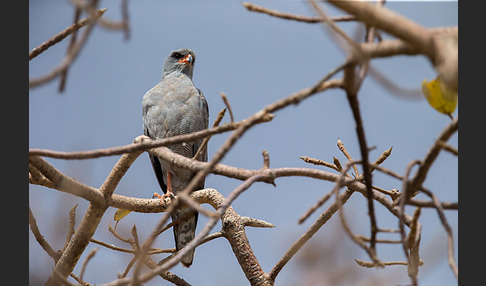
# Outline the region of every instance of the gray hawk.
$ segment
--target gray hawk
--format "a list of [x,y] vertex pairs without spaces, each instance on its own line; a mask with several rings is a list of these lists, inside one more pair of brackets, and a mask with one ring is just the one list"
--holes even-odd
[[[208,105],[203,94],[194,84],[192,80],[194,63],[196,58],[195,53],[189,49],[179,49],[171,52],[164,62],[162,78],[160,82],[143,96],[143,122],[144,134],[154,140],[185,134],[207,129],[209,117]],[[152,166],[161,189],[164,193],[163,197],[175,195],[185,189],[195,174],[189,170],[171,166],[157,157],[149,155]],[[176,249],[180,250],[195,237],[198,212],[190,207],[175,209],[171,216],[173,222],[182,216],[188,218],[174,225],[173,229]],[[202,139],[195,141],[167,146],[170,150],[181,155],[191,158],[195,155],[202,143]],[[190,267],[193,261],[194,250],[182,258],[181,262],[186,267]],[[207,148],[203,148],[199,161],[207,161]],[[197,186],[196,190],[204,188],[204,179]]]

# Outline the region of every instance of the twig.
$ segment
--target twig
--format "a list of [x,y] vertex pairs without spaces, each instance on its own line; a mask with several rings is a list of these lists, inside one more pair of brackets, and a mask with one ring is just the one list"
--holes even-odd
[[[371,233],[370,244],[370,248],[352,232],[346,221],[343,208],[343,204],[339,201],[339,197],[340,183],[344,177],[342,172],[341,180],[337,182],[335,188],[336,202],[338,202],[338,207],[340,220],[344,230],[347,234],[355,243],[366,251],[375,264],[381,266],[382,262],[377,258],[375,249],[371,246],[374,246],[374,242],[376,245],[376,234],[377,230]],[[350,166],[355,166],[355,161],[349,161],[346,165],[345,169],[342,170],[346,173]],[[345,190],[350,192],[349,188]],[[372,236],[375,235],[375,238]]]
[[[209,141],[212,136],[208,136],[204,138],[202,143],[201,144],[201,145],[192,159],[199,160],[201,159],[199,158],[202,152],[206,148]],[[218,115],[213,124],[212,128],[218,127],[225,114],[226,109],[227,108],[223,109],[218,113]]]
[[[318,17],[306,16],[280,12],[275,10],[271,10],[267,8],[250,3],[243,3],[243,6],[249,10],[249,11],[263,13],[275,17],[290,20],[294,20],[299,22],[312,23],[316,23],[325,22],[324,18]],[[356,20],[354,16],[346,15],[340,16],[331,17],[332,22],[354,21]]]
[[[378,229],[378,232],[391,233],[400,233],[400,231],[396,229]],[[400,242],[401,244],[401,241]]]
[[63,247],[62,252],[64,252],[75,231],[75,217],[76,209],[78,204],[77,204],[70,210],[69,215],[69,224],[65,243]]
[[[431,201],[419,200],[415,199],[411,199],[409,200],[408,200],[407,204],[424,208],[426,207],[431,208],[437,208],[435,202]],[[458,203],[456,202],[439,202],[442,209],[445,210],[458,210]]]
[[391,154],[392,148],[394,147],[390,147],[390,148],[384,151],[375,161],[370,167],[371,167],[371,173],[374,169],[375,171],[375,166],[382,164]]
[[384,189],[376,186],[372,186],[373,189],[378,191],[382,193],[391,197],[393,201],[394,200],[397,199],[400,195],[400,194],[397,189],[393,189],[390,191]]
[[341,171],[340,172],[340,176],[332,190],[321,198],[318,201],[315,205],[310,208],[299,218],[298,223],[301,224],[313,213],[314,213],[316,209],[323,205],[331,196],[338,192],[338,191],[342,186],[343,182],[343,178],[346,176],[349,169],[351,165],[355,166],[353,165],[355,164],[351,164],[347,163],[346,168]]
[[417,279],[420,257],[419,249],[421,238],[421,225],[418,219],[420,215],[421,211],[420,207],[415,209],[411,224],[409,233],[406,240],[406,244],[410,251],[410,257],[408,265],[408,276],[411,278],[413,285],[417,285]]
[[437,143],[445,150],[453,154],[454,155],[458,156],[458,149],[457,149],[452,146],[441,140],[438,140]]
[[[89,261],[93,258],[96,253],[98,249],[97,248],[93,248],[88,254],[83,264],[80,272],[79,279],[82,280],[83,278],[84,273],[87,265]],[[80,285],[82,285],[81,283],[80,281]]]
[[[337,145],[339,149],[345,156],[350,162],[354,160],[353,159],[349,153],[340,139],[338,139]],[[353,164],[352,166],[354,170],[355,174],[355,177],[357,177],[360,175],[358,170],[356,166],[356,165]]]
[[[386,150],[372,163],[370,163],[370,172],[372,172],[378,168],[379,168],[379,170],[401,180],[403,180],[401,176],[393,172],[379,166],[381,164],[391,155],[392,147],[390,147],[390,148]],[[364,174],[360,174],[362,175],[357,176],[357,180],[363,180],[364,178]]]
[[[237,129],[240,126],[246,122],[246,119],[239,122],[223,124],[222,126],[211,128],[188,134],[175,136],[163,139],[138,143],[132,143],[127,145],[108,148],[84,151],[68,152],[56,151],[44,149],[29,149],[29,156],[42,156],[60,159],[67,159],[71,160],[87,159],[118,155],[148,150],[153,148],[185,142],[191,142],[211,135],[218,134]],[[258,123],[268,122],[272,120],[273,116],[264,116]]]
[[381,166],[377,165],[373,163],[369,165],[375,170],[377,170],[392,177],[397,179],[401,181],[403,180],[403,176],[395,172]]
[[42,84],[46,83],[60,75],[77,57],[82,48],[87,40],[94,26],[93,24],[89,24],[77,44],[72,47],[59,65],[55,68],[49,73],[43,76],[37,78],[29,79],[29,88],[35,87]]
[[[159,221],[156,226],[152,231],[149,237],[145,241],[140,248],[139,252],[139,261],[136,266],[134,272],[133,277],[133,284],[135,285],[140,282],[145,282],[159,274],[164,272],[167,270],[156,272],[152,271],[152,276],[148,279],[144,281],[144,278],[140,278],[141,267],[146,260],[148,256],[148,252],[153,242],[157,236],[159,232],[163,227],[168,220],[173,210],[177,208],[179,204],[178,199],[172,203],[168,205],[164,214]],[[180,261],[180,257],[179,259],[176,263]],[[184,248],[188,247],[186,245]]]
[[109,232],[113,234],[116,238],[124,242],[129,243],[130,239],[126,239],[122,237],[117,233],[115,229],[113,229],[110,222],[108,222],[108,226]]
[[367,189],[368,213],[370,220],[371,236],[370,244],[371,258],[375,257],[376,251],[375,246],[376,234],[377,228],[378,230],[374,209],[372,185],[372,179],[370,166],[368,153],[369,153],[361,115],[355,82],[355,73],[354,75],[355,65],[346,68],[344,74],[344,85],[348,102],[351,108],[354,119],[356,123],[356,129],[362,160],[363,171],[365,183]]
[[[392,244],[399,244],[403,242],[400,240],[382,239],[377,239],[376,241],[377,243]],[[360,235],[356,235],[356,238],[361,241],[365,242],[369,242],[371,238]]]
[[74,24],[68,27],[64,30],[45,42],[40,45],[29,52],[29,61],[37,56],[52,46],[63,40],[65,38],[76,31],[85,26],[93,20],[95,20],[99,18],[107,11],[106,7],[105,9],[100,9],[96,11],[95,15],[96,19],[85,18]]
[[243,225],[245,226],[263,228],[273,228],[276,226],[268,222],[262,220],[244,216],[241,216],[241,220]]
[[284,255],[276,264],[269,273],[272,280],[275,280],[276,277],[282,269],[307,241],[328,221],[334,214],[338,209],[338,205],[346,203],[346,202],[352,194],[354,192],[348,191],[339,196],[339,199],[335,202],[323,213],[319,217],[301,237],[295,242],[291,246]]
[[120,275],[119,274],[119,278],[123,278],[127,276],[129,272],[137,260],[139,258],[136,256],[134,256],[129,262],[125,268],[124,272]]
[[35,218],[29,206],[29,224],[32,232],[34,236],[39,244],[50,257],[54,259],[56,263],[59,259],[62,254],[58,252],[53,249],[45,239],[43,235],[41,234],[36,222]]
[[448,262],[451,269],[456,279],[458,279],[458,273],[457,264],[455,261],[454,255],[454,251],[453,236],[452,229],[448,223],[444,213],[442,205],[439,201],[436,195],[430,191],[425,189],[423,192],[430,197],[431,197],[438,214],[438,215],[443,226],[446,231],[448,240]]
[[[168,281],[176,285],[181,286],[191,286],[191,284],[186,281],[175,274],[168,271],[163,273],[159,274],[159,276]],[[157,263],[156,263],[149,257],[146,258],[145,264],[151,269],[153,269],[157,267]]]
[[235,122],[234,121],[234,118],[232,110],[228,100],[226,94],[222,92],[220,92],[220,94],[224,103],[226,106],[229,112],[230,116],[231,123]]
[[458,116],[449,123],[441,133],[433,146],[430,148],[425,157],[421,162],[420,166],[414,176],[411,180],[410,187],[410,194],[414,194],[423,183],[430,168],[442,149],[442,147],[439,142],[446,142],[458,129]]
[[[78,282],[78,286],[80,285],[87,286],[92,286],[91,284],[86,282],[82,280],[76,275],[74,273],[70,273],[70,275],[68,276],[70,276]],[[61,284],[64,285],[75,285],[73,284]]]
[[135,253],[135,251],[134,250],[118,247],[93,238],[91,238],[90,241],[101,246],[103,246],[105,247],[113,250],[122,252],[127,253]]
[[[363,267],[370,268],[377,267],[377,266],[374,262],[370,262],[359,260],[360,259],[355,259],[356,263],[361,266]],[[409,265],[408,264],[408,262],[400,261],[390,261],[388,262],[383,262],[383,266],[404,265],[405,266]],[[420,259],[419,266],[421,266],[423,265],[423,261],[421,260]]]
[[323,161],[318,159],[312,158],[305,156],[301,156],[303,157],[299,157],[300,160],[301,158],[304,162],[309,163],[316,165],[321,165],[335,170],[339,172],[340,172],[340,169],[334,164]]
[[[60,77],[61,77],[58,90],[59,92],[63,92],[65,87],[66,80],[67,74],[69,67],[66,67],[61,73]],[[67,52],[68,55],[70,51],[73,48],[76,42],[77,31],[74,31],[71,37],[71,39],[68,45]],[[73,26],[74,25],[79,21],[79,17],[81,16],[81,8],[77,6],[75,8],[74,22]]]
[[128,0],[122,0],[121,6],[122,12],[122,21],[124,24],[124,30],[125,40],[129,41],[128,40],[130,39],[130,31],[128,7]]
[[399,205],[400,210],[399,223],[399,227],[402,240],[403,247],[407,260],[410,260],[409,254],[407,250],[406,244],[406,238],[404,226],[404,221],[403,217],[405,213],[405,205],[409,197],[413,196],[409,189],[409,182],[408,178],[412,168],[416,165],[420,165],[420,160],[412,160],[407,166],[403,177],[402,184],[402,191],[403,195],[400,196]]
[[[342,38],[348,45],[344,46],[349,48],[348,54],[353,56],[351,57],[353,64],[359,63],[369,58],[363,52],[360,45],[355,42],[349,35],[332,21],[323,11],[317,4],[315,0],[311,0],[310,3],[314,9],[319,15],[324,20],[323,25],[325,29],[328,29],[334,33],[330,33],[330,35],[335,38],[338,44]],[[340,37],[335,37],[336,34]]]
[[263,161],[263,165],[262,169],[269,169],[270,165],[270,160],[268,151],[264,150],[262,152]]
[[343,171],[342,170],[342,166],[339,160],[339,159],[334,156],[333,157],[333,162],[339,172]]

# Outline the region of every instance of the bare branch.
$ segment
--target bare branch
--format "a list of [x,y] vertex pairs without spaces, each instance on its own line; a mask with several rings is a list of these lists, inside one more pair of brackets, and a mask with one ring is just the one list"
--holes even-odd
[[414,196],[410,192],[408,178],[412,168],[416,165],[420,163],[418,160],[412,160],[407,166],[402,182],[402,190],[403,194],[400,198],[399,203],[400,212],[399,221],[399,226],[403,249],[405,256],[410,263],[410,255],[408,251],[405,231],[404,226],[405,203],[409,197]]
[[[60,159],[87,159],[118,155],[148,150],[148,149],[180,143],[194,141],[211,135],[218,134],[237,129],[240,126],[245,123],[245,120],[239,122],[223,124],[222,126],[214,127],[209,129],[203,130],[189,134],[175,136],[163,139],[156,140],[148,142],[134,143],[126,145],[109,148],[75,152],[67,152],[55,151],[44,149],[29,149],[29,156],[42,156]],[[267,122],[272,120],[272,116],[264,116],[257,123]]]
[[54,186],[52,182],[48,179],[35,167],[30,162],[29,164],[29,183],[44,186],[50,188],[54,188]]
[[[201,144],[201,145],[194,156],[193,155],[193,159],[198,160],[200,160],[200,158],[199,158],[202,152],[206,148],[211,136],[209,136],[204,138],[202,143]],[[213,128],[217,127],[220,123],[224,116],[226,111],[226,107],[225,109],[223,109],[219,112],[217,117],[213,124]]]
[[[66,80],[69,67],[66,67],[61,73],[60,77],[61,77],[58,90],[59,92],[63,92],[65,87]],[[72,35],[68,45],[67,52],[69,55],[69,52],[74,46],[76,42],[77,35],[77,31],[74,31]],[[74,22],[73,26],[74,25],[78,22],[81,15],[82,9],[76,5],[75,9]]]
[[[354,161],[353,159],[349,153],[340,139],[338,139],[337,145],[339,149],[345,156],[348,160],[350,162]],[[358,170],[355,164],[352,164],[352,166],[355,172],[355,177],[357,177],[360,175]]]
[[309,163],[316,165],[320,165],[325,166],[329,168],[333,169],[339,172],[340,172],[340,169],[334,164],[323,161],[318,159],[312,158],[305,156],[301,157],[299,157],[300,160],[301,158],[304,162]]
[[48,82],[52,80],[61,74],[65,69],[69,67],[72,62],[76,59],[79,53],[86,42],[92,30],[97,19],[90,19],[89,24],[81,37],[77,43],[70,49],[68,53],[59,65],[55,68],[49,73],[43,76],[37,78],[29,79],[29,88],[35,87]]
[[69,224],[65,243],[63,247],[62,252],[64,252],[72,237],[75,231],[75,214],[77,206],[77,203],[70,211],[69,220]]
[[458,156],[458,150],[452,146],[443,141],[439,140],[436,142],[445,150],[453,154],[454,155]]
[[60,275],[65,278],[71,273],[78,261],[80,256],[87,246],[95,231],[104,213],[109,206],[108,201],[122,177],[125,174],[129,167],[142,152],[131,154],[124,154],[116,164],[103,184],[100,188],[100,192],[102,193],[104,200],[98,203],[90,203],[85,215],[82,220],[71,241],[56,264],[53,273],[46,284],[49,285],[56,285],[56,275]]
[[341,195],[340,194],[339,200],[335,202],[323,213],[319,217],[311,226],[288,250],[272,269],[269,273],[272,280],[275,280],[276,277],[282,269],[290,260],[313,235],[331,218],[338,209],[338,205],[346,203],[346,202],[352,194],[354,192],[347,191]]
[[264,150],[262,152],[263,161],[263,165],[262,169],[268,169],[270,166],[270,160],[268,151]]
[[[346,46],[342,45],[347,51],[347,55],[352,55],[353,63],[360,62],[364,61],[368,59],[361,49],[360,45],[355,42],[349,35],[332,21],[322,10],[317,4],[315,0],[311,0],[310,3],[314,9],[324,21],[323,24],[325,23],[324,28],[329,30],[333,33],[330,34],[335,38],[337,43],[340,43],[341,38],[346,42]],[[336,37],[337,34],[340,37]]]
[[99,18],[107,11],[106,7],[105,9],[101,9],[97,10],[95,14],[95,18],[91,19],[89,17],[81,20],[78,22],[68,27],[64,30],[43,43],[29,52],[29,61],[37,56],[52,46],[58,43],[71,34],[90,23],[90,22]]
[[231,123],[235,122],[234,121],[234,118],[232,110],[227,97],[225,93],[221,92],[220,93],[220,94],[224,103],[225,104],[228,111],[229,111]]
[[[321,23],[348,53],[348,58],[313,85],[286,96],[262,108],[244,120],[234,122],[233,112],[225,94],[221,93],[226,108],[220,112],[211,128],[194,133],[157,140],[146,140],[145,136],[137,137],[133,144],[102,149],[76,152],[62,152],[38,149],[29,149],[29,182],[76,196],[89,201],[89,207],[75,231],[75,206],[71,209],[66,241],[61,252],[53,250],[38,229],[34,216],[29,207],[29,222],[34,236],[42,247],[55,261],[55,266],[46,285],[73,284],[66,280],[69,275],[82,285],[91,285],[83,280],[87,264],[96,250],[89,253],[82,266],[79,278],[72,272],[90,241],[110,250],[133,254],[119,278],[105,285],[140,285],[158,276],[176,285],[190,285],[187,281],[169,271],[190,251],[204,243],[223,237],[228,241],[240,267],[251,285],[274,285],[277,276],[293,257],[338,210],[344,231],[367,253],[373,262],[355,260],[362,267],[380,267],[394,265],[406,265],[413,285],[417,285],[418,269],[423,263],[419,255],[422,226],[419,221],[420,208],[434,208],[447,234],[448,263],[457,279],[458,273],[453,247],[454,243],[452,229],[444,214],[444,210],[458,210],[458,202],[440,202],[436,195],[423,186],[426,176],[442,149],[457,155],[457,150],[446,142],[458,130],[458,118],[453,118],[439,136],[422,161],[412,161],[403,175],[380,166],[390,155],[392,148],[385,151],[371,164],[369,156],[371,148],[367,144],[358,98],[358,91],[368,74],[374,75],[388,88],[401,90],[385,77],[380,79],[369,64],[372,59],[404,55],[426,55],[440,75],[452,89],[457,89],[457,27],[427,29],[383,7],[384,0],[377,1],[376,5],[360,1],[330,1],[332,5],[344,10],[351,15],[329,17],[316,2],[312,0],[311,4],[319,17],[312,17],[285,13],[248,3],[242,3],[247,10],[279,18],[309,23]],[[349,161],[344,168],[336,157],[332,163],[308,157],[300,157],[304,162],[333,169],[339,173],[307,168],[271,168],[268,151],[262,151],[263,167],[255,170],[225,165],[220,163],[247,131],[257,124],[272,120],[277,112],[291,105],[296,105],[314,95],[332,88],[339,88],[345,91],[356,125],[356,132],[360,150],[360,160],[354,160],[339,139],[338,146]],[[334,195],[336,199],[289,248],[269,273],[265,272],[252,249],[245,231],[246,227],[273,228],[273,223],[237,214],[231,205],[241,194],[259,182],[273,184],[280,177],[306,177],[335,183],[332,189],[322,193],[322,197],[298,220],[300,224]],[[143,151],[155,156],[167,164],[187,169],[196,174],[187,187],[164,207],[158,199],[136,198],[115,194],[115,190],[130,166]],[[122,21],[113,21],[100,18],[106,9],[95,10],[98,0],[89,2],[74,0],[76,7],[74,24],[29,53],[30,60],[71,34],[71,44],[62,63],[46,76],[28,81],[31,88],[63,74],[60,85],[62,89],[67,70],[79,53],[95,24],[108,28],[124,29],[126,40],[129,36],[128,0],[122,0]],[[127,249],[92,238],[108,207],[146,213],[164,212],[146,240],[140,241],[134,224],[130,237],[124,238],[109,226],[109,231],[121,241],[130,245]],[[208,216],[209,220],[191,242],[178,251],[174,248],[159,249],[151,247],[156,237],[185,218],[168,223],[171,212],[183,203]],[[59,159],[86,159],[122,155],[102,185],[98,188],[83,184],[57,170],[41,156]],[[343,206],[356,191],[366,198],[371,229],[369,237],[354,234],[345,217]],[[244,181],[225,198],[215,189],[196,190],[196,184],[210,173]],[[393,244],[400,243],[406,255],[406,261],[380,262],[376,250],[382,243]],[[340,21],[359,21],[366,26],[365,42],[357,43],[335,23]],[[381,204],[398,222],[399,230],[381,229],[377,225],[374,202]],[[224,143],[218,148],[209,162],[198,161],[212,135],[231,131]],[[203,143],[192,159],[173,153],[166,146],[199,140]],[[372,173],[377,170],[399,180],[402,193],[396,188],[386,189],[372,184]],[[401,239],[377,239],[377,232],[400,233]],[[412,218],[404,212],[406,205],[418,206]],[[418,190],[429,196],[428,200],[413,199]],[[230,115],[230,123],[219,126],[227,109]],[[76,41],[76,31],[88,24],[80,40]],[[398,38],[385,41],[380,35],[383,31]],[[153,262],[153,254],[166,254],[159,263]],[[81,11],[86,11],[90,17],[79,21]],[[202,207],[203,202],[215,208],[214,212]],[[344,78],[331,80],[341,70]],[[221,219],[221,231],[212,230]],[[352,166],[355,173],[354,178],[348,172]],[[419,164],[416,172],[412,175],[412,167]],[[359,173],[357,164],[362,164],[362,174]],[[132,268],[133,277],[126,278]],[[406,236],[405,225],[411,229]],[[345,192],[340,195],[340,188],[345,188]]]
[[429,150],[424,159],[422,160],[419,168],[411,180],[410,187],[410,194],[414,194],[423,183],[431,166],[439,154],[442,149],[441,142],[445,142],[457,131],[458,127],[458,116],[449,123],[441,133],[433,146]]
[[[96,253],[98,249],[97,248],[93,248],[88,254],[82,266],[81,271],[79,277],[80,280],[82,281],[85,270],[88,263],[94,256]],[[80,285],[82,284],[80,281]]]
[[422,54],[426,55],[431,61],[449,88],[455,91],[458,91],[458,38],[457,29],[450,29],[448,34],[444,33],[436,34],[405,17],[388,9],[381,7],[377,7],[369,3],[362,1],[343,1],[329,0],[328,2],[337,7],[355,16],[358,20],[363,22],[370,26],[377,28],[393,35],[405,41],[415,48]]
[[29,206],[29,224],[32,232],[34,236],[40,245],[46,252],[50,257],[54,259],[55,262],[57,262],[61,255],[61,253],[54,250],[45,239],[43,235],[41,234],[34,216]]
[[423,190],[428,196],[432,198],[434,205],[436,209],[441,222],[443,226],[446,231],[448,240],[448,262],[451,269],[457,280],[458,278],[458,273],[457,264],[454,257],[454,251],[453,236],[452,229],[447,221],[441,204],[435,194],[428,190]]
[[[354,260],[358,263],[357,264],[363,267],[370,268],[377,267],[377,266],[374,262],[370,262],[364,261],[357,259]],[[408,262],[400,261],[390,261],[388,262],[383,262],[383,266],[404,265],[405,266],[409,265],[408,264]],[[421,260],[420,259],[419,266],[421,266],[423,265],[423,261]]]
[[[280,12],[275,10],[271,10],[267,8],[250,3],[242,3],[249,11],[267,14],[268,15],[282,19],[293,20],[300,22],[311,23],[316,23],[325,22],[324,18],[318,17],[306,16]],[[356,20],[354,16],[346,15],[340,16],[330,17],[333,22],[337,22],[354,21]]]

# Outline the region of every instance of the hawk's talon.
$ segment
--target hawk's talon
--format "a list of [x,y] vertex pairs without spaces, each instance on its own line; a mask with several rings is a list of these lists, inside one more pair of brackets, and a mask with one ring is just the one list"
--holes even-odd
[[159,199],[162,201],[162,205],[165,207],[168,207],[172,200],[172,198],[176,199],[175,198],[174,194],[172,192],[170,193],[165,193],[161,195],[155,192],[152,197],[154,199]]

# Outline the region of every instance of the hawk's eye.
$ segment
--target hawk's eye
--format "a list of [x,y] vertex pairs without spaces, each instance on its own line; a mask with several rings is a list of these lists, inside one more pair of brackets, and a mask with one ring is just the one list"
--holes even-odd
[[182,54],[178,52],[175,52],[171,55],[176,59],[180,59],[184,56]]

